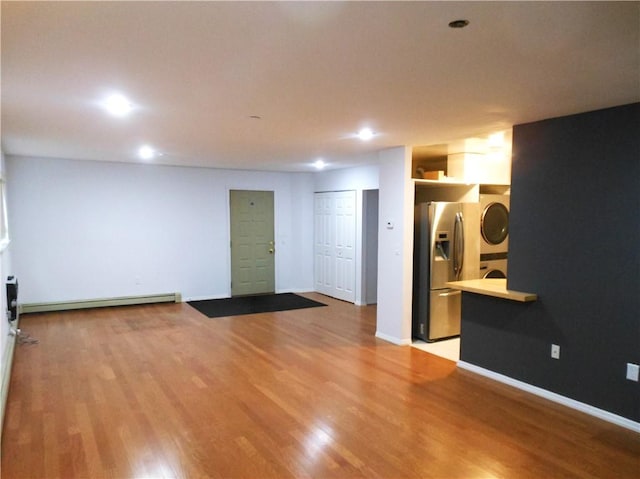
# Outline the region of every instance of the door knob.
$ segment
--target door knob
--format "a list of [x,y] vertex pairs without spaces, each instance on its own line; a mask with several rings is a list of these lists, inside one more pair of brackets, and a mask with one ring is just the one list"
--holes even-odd
[[271,248],[267,251],[271,254],[273,254],[275,250],[272,248]]

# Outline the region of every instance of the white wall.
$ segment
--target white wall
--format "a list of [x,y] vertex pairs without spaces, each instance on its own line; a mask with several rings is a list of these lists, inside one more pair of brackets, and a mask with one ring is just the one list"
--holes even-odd
[[[6,279],[11,273],[11,260],[9,247],[0,252],[0,284],[1,288],[0,297],[0,381],[2,393],[0,396],[1,405],[0,403],[0,415],[4,416],[5,396],[8,387],[9,375],[9,367],[12,350],[10,346],[14,338],[9,335],[10,327],[6,314],[7,309],[6,298]],[[5,159],[4,155],[0,150],[0,178],[6,179],[5,171]],[[0,417],[0,424],[3,424],[3,417]],[[9,188],[8,181],[4,188]]]
[[[5,263],[8,259],[9,251],[5,249],[4,251],[0,252],[0,283],[2,286],[2,291],[0,295],[0,361],[3,361],[0,373],[4,373],[4,356],[7,346],[9,338],[8,334],[9,330],[9,324],[4,313],[6,312],[6,296],[4,286],[6,279],[8,267]],[[0,178],[5,178],[5,160],[4,153],[0,152]],[[3,374],[0,377],[2,378]]]
[[380,273],[378,277],[377,337],[399,344],[411,344],[411,307],[413,255],[413,197],[414,193],[410,178],[411,162],[411,147],[397,147],[380,151],[379,224],[378,266]]
[[292,176],[289,194],[287,198],[287,213],[289,221],[284,224],[278,215],[277,220],[281,227],[278,232],[276,250],[277,259],[282,257],[281,250],[290,251],[290,257],[286,268],[280,266],[279,273],[282,283],[287,286],[287,291],[297,292],[314,291],[313,272],[313,220],[314,204],[313,191],[314,183],[313,174],[298,174]]
[[20,303],[60,301],[174,292],[181,292],[184,300],[230,296],[228,189],[259,189],[275,191],[276,269],[276,291],[308,291],[313,289],[312,237],[313,225],[313,175],[304,173],[275,173],[34,158],[7,157],[7,174],[12,186],[9,190],[9,216],[12,239],[13,271],[20,281]]
[[367,304],[366,293],[363,278],[365,264],[363,260],[363,190],[377,189],[379,184],[379,168],[377,164],[377,155],[373,155],[370,159],[373,165],[332,170],[316,173],[314,177],[314,192],[356,190],[356,241],[355,264],[355,304]]
[[353,190],[360,191],[364,190],[377,189],[379,185],[379,167],[377,164],[377,156],[375,155],[369,159],[374,164],[365,166],[323,171],[314,174],[314,192]]

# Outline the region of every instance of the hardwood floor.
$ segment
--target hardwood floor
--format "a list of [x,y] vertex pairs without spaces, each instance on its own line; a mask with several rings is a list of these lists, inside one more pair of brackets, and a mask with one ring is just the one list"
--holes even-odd
[[640,468],[640,435],[456,368],[456,364],[408,346],[396,346],[375,338],[375,307],[357,307],[312,293],[305,296],[327,303],[327,307],[210,320],[186,304],[153,305],[25,315],[20,327],[41,343],[17,346],[2,442],[2,478],[106,477],[265,478],[614,478],[636,477]]

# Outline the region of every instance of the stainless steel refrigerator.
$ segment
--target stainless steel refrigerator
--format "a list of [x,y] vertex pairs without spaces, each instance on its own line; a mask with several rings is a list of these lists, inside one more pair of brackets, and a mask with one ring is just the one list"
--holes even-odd
[[465,267],[465,247],[469,233],[468,223],[473,224],[478,210],[478,204],[446,202],[417,203],[415,210],[414,239],[414,267],[412,335],[429,342],[459,335],[461,322],[461,292],[447,287],[445,282],[467,279],[471,279]]

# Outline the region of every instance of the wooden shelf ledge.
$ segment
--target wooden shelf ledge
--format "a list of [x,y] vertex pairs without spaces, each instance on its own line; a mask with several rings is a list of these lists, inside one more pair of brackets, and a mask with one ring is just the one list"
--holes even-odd
[[489,296],[515,301],[524,302],[531,302],[537,300],[537,294],[510,290],[506,289],[506,279],[496,278],[481,279],[447,282],[446,285],[454,289]]

